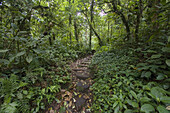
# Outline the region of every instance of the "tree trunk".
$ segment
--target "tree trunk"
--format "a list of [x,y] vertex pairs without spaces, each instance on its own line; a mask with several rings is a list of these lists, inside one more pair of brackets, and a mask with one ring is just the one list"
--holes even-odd
[[[71,30],[71,14],[69,14],[69,31],[70,43],[71,45],[72,41]],[[69,0],[69,4],[71,7],[71,0]]]
[[79,42],[78,35],[77,26],[76,19],[74,19],[74,25],[75,33],[75,37],[77,41],[78,44]]
[[[127,34],[127,36],[126,36],[129,41],[130,38],[130,28],[128,23],[128,19],[127,21],[123,13],[117,9],[117,7],[115,3],[114,2],[113,0],[112,3],[114,12],[120,16],[124,25],[125,25],[126,30]],[[120,3],[119,2],[119,4],[120,4]]]
[[55,34],[53,32],[53,40],[55,40]]
[[111,27],[110,38],[112,38],[113,30],[113,26],[111,24]]
[[[90,26],[92,30],[98,39],[99,43],[100,47],[101,46],[103,45],[102,41],[100,37],[93,27],[91,22],[89,20],[87,14],[83,12],[83,13],[87,19],[87,21],[89,25],[89,28]],[[87,11],[87,8],[86,9]]]
[[125,17],[121,12],[120,15],[125,26],[126,27],[127,37],[128,41],[130,38],[130,28],[128,23]]
[[107,43],[109,43],[110,35],[110,22],[108,20],[108,34],[107,39]]
[[[93,20],[93,12],[94,0],[91,0],[91,5],[90,10],[91,16],[90,21],[92,24]],[[91,45],[92,33],[92,27],[90,25],[90,30],[89,43],[89,47],[91,50]]]
[[88,39],[88,26],[86,26],[85,35],[85,39]]
[[[157,21],[158,17],[158,13],[154,13],[152,21],[153,22],[156,24],[153,24],[153,28],[156,32],[157,31],[159,27],[159,23]],[[155,6],[159,6],[160,0],[156,0],[158,1],[154,1],[153,5],[154,7],[153,12],[159,12],[159,8]]]
[[140,20],[142,13],[142,2],[143,1],[139,0],[139,7],[137,13],[136,25],[135,32],[135,39],[137,43],[139,40],[138,34],[139,30]]
[[100,37],[93,27],[92,27],[91,23],[90,25],[94,33],[98,39],[100,47],[101,46],[103,45],[102,41]]

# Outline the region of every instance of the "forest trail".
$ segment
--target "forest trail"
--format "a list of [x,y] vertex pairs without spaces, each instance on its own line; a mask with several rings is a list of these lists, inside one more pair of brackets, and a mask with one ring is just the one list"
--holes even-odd
[[62,88],[60,93],[58,94],[57,94],[60,99],[60,100],[53,102],[48,109],[49,110],[45,113],[91,113],[90,108],[91,108],[92,100],[92,93],[90,89],[90,85],[91,86],[93,82],[91,78],[89,66],[90,62],[91,64],[92,55],[90,55],[86,57],[78,60],[70,64],[71,74],[71,83],[67,85],[69,86],[64,86],[64,88]]

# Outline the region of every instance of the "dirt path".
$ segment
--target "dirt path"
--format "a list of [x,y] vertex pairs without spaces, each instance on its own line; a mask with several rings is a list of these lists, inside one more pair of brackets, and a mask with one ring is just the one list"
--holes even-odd
[[91,109],[90,111],[92,100],[92,94],[90,90],[90,86],[92,85],[92,81],[90,73],[90,69],[88,68],[91,61],[92,55],[90,55],[85,58],[77,60],[77,61],[70,64],[71,74],[71,82],[65,89],[61,89],[61,93],[57,94],[60,99],[52,103],[47,113],[91,113]]

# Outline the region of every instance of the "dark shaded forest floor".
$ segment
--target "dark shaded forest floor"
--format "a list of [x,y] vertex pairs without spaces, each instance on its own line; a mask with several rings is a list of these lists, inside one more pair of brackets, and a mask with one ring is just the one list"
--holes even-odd
[[49,109],[45,112],[48,113],[91,113],[90,108],[91,108],[92,100],[92,93],[90,89],[90,87],[93,83],[93,80],[91,79],[90,68],[89,70],[89,65],[91,62],[92,55],[90,55],[86,57],[70,63],[71,75],[71,82],[68,84],[62,87],[61,92],[57,94],[57,98],[59,98],[60,99],[55,101],[47,108]]

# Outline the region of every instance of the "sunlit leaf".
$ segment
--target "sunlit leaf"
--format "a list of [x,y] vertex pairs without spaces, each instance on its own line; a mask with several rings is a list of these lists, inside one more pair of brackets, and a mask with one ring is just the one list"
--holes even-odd
[[131,90],[130,92],[135,99],[137,99],[137,96],[135,92]]
[[147,102],[151,101],[151,99],[147,97],[143,97],[139,100],[142,102]]
[[160,113],[169,113],[169,111],[164,107],[160,105],[157,107],[157,109],[159,112]]
[[144,113],[148,113],[156,110],[154,108],[152,105],[148,104],[145,104],[141,106],[141,111],[146,112]]
[[0,53],[4,53],[8,51],[8,49],[4,50],[0,50]]
[[163,55],[160,54],[156,54],[151,56],[152,59],[159,58]]
[[170,65],[170,59],[168,59],[167,61],[166,59],[166,63],[169,67]]
[[118,101],[117,101],[113,104],[113,108],[112,106],[113,110],[118,104]]
[[33,56],[32,55],[28,55],[26,58],[26,61],[29,63],[31,63],[33,59]]
[[160,101],[162,101],[164,103],[169,103],[170,105],[170,97],[165,96],[161,96],[163,97],[160,97]]
[[18,53],[17,53],[15,57],[19,57],[25,54],[27,52],[23,51]]
[[23,94],[22,93],[18,93],[17,96],[19,99],[23,99]]
[[155,87],[154,86],[151,90],[151,94],[157,98],[159,98],[163,96],[162,92],[160,92],[159,88]]
[[133,110],[128,109],[123,112],[125,113],[133,113]]

